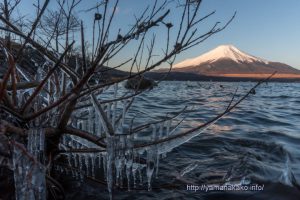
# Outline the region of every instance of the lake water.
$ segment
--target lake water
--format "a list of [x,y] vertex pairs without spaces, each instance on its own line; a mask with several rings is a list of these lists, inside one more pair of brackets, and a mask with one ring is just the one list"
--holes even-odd
[[[267,83],[256,89],[256,94],[250,96],[229,114],[198,136],[167,154],[166,158],[161,159],[157,178],[153,179],[153,191],[147,191],[146,182],[143,187],[129,192],[120,190],[115,192],[115,199],[222,199],[289,199],[300,199],[300,102],[300,83]],[[131,110],[131,114],[135,113],[136,122],[143,122],[150,119],[157,119],[167,114],[181,110],[185,106],[193,107],[193,112],[189,112],[183,115],[187,118],[180,128],[184,130],[194,127],[214,117],[228,106],[233,94],[238,86],[237,98],[246,93],[255,83],[246,82],[236,83],[198,82],[161,82],[158,87],[139,96]],[[200,187],[219,185],[225,183],[230,186],[246,185],[256,187],[246,191],[201,191]],[[95,190],[89,190],[92,200],[107,196],[100,193]],[[93,193],[98,193],[97,198]],[[195,191],[199,185],[199,190]]]

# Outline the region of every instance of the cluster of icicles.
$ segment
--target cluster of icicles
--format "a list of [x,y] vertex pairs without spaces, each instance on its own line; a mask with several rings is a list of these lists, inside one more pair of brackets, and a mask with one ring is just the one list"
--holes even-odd
[[[107,147],[105,152],[100,151],[95,153],[67,153],[68,162],[70,166],[74,166],[74,170],[69,169],[65,169],[61,166],[57,166],[56,169],[60,171],[72,175],[78,179],[83,179],[83,174],[95,178],[99,176],[99,169],[103,171],[104,177],[107,182],[108,186],[114,182],[119,188],[126,188],[131,191],[132,188],[137,188],[137,185],[143,185],[144,177],[144,173],[147,176],[148,190],[151,190],[151,184],[154,170],[156,169],[156,175],[158,172],[159,159],[166,156],[166,154],[158,154],[157,146],[141,149],[134,149],[133,140],[134,139],[133,135],[123,135],[107,136],[106,141]],[[66,147],[70,147],[76,149],[80,149],[91,148],[91,144],[87,144],[87,142],[74,136],[64,136],[61,145]],[[152,125],[153,133],[153,138],[159,138],[162,134],[163,126],[161,125]],[[165,130],[170,128],[164,127]],[[110,186],[108,189],[111,190]]]
[[[96,136],[103,139],[106,145],[106,149],[102,151],[99,147],[89,142],[75,136],[65,135],[61,138],[61,149],[75,149],[98,148],[99,152],[85,153],[66,153],[69,165],[75,167],[72,169],[65,169],[61,166],[55,166],[58,171],[70,174],[78,179],[82,179],[85,175],[94,178],[104,178],[107,184],[107,188],[110,194],[112,194],[114,186],[122,188],[126,188],[130,191],[133,188],[142,187],[146,182],[148,190],[151,190],[151,184],[154,171],[158,172],[159,158],[166,155],[158,151],[156,146],[144,148],[134,148],[134,140],[138,137],[134,134],[130,134],[128,123],[126,119],[127,112],[133,99],[128,99],[121,101],[114,101],[101,105],[102,113],[97,108],[96,102],[92,100],[86,104],[91,103],[92,106],[77,111],[72,121],[72,126],[94,134]],[[149,133],[147,138],[153,141],[166,137],[173,133],[176,127],[171,130],[172,120],[168,120],[160,123],[153,124],[149,126],[147,132]],[[108,128],[105,119],[108,120],[115,134],[113,135],[108,134]],[[115,84],[113,97],[116,98],[118,86]]]
[[15,194],[16,200],[26,200],[30,199],[37,200],[41,200],[46,199],[46,182],[45,178],[46,170],[43,164],[45,144],[45,135],[43,129],[30,129],[28,136],[28,144],[26,149],[22,144],[14,145],[13,154],[13,166],[14,174],[15,190]]
[[[84,149],[93,148],[98,150],[92,153],[74,152],[69,152],[64,154],[68,161],[69,167],[57,164],[54,167],[58,172],[67,174],[81,180],[86,176],[93,178],[105,179],[111,199],[114,186],[130,190],[139,186],[142,187],[146,184],[149,191],[151,189],[152,178],[154,173],[158,174],[158,169],[160,158],[165,157],[168,152],[201,133],[200,131],[186,135],[164,142],[136,148],[134,141],[140,138],[138,133],[130,134],[132,118],[128,115],[128,111],[135,97],[126,99],[114,101],[109,101],[101,104],[92,98],[86,98],[78,104],[79,108],[73,113],[69,124],[75,128],[91,133],[100,138],[106,145],[106,149],[102,149],[97,145],[75,136],[65,135],[61,138],[60,147],[61,150]],[[30,199],[46,199],[45,173],[44,162],[45,136],[42,129],[35,128],[31,128],[28,135],[28,139],[27,152],[31,155],[33,159],[22,157],[23,150],[21,150],[16,147],[14,151],[14,167],[16,194],[16,200]],[[163,139],[176,134],[179,123],[172,125],[172,119],[166,121],[155,123],[143,130],[143,133],[147,132],[147,137],[144,137],[144,141],[149,143]],[[104,90],[110,91],[108,96],[115,99],[120,97],[120,93],[118,97],[118,84]],[[50,104],[55,100],[47,96],[37,99],[37,109],[44,104]],[[51,124],[55,126],[55,110],[49,112],[47,118],[52,119]],[[107,122],[113,130],[114,134],[109,134]],[[36,124],[40,124],[44,121],[40,119]],[[128,95],[128,91],[124,93]]]

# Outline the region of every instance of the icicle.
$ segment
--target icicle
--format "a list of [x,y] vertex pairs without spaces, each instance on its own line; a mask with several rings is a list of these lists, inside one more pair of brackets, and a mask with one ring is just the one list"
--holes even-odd
[[94,131],[94,122],[93,124],[94,118],[93,120],[94,111],[92,107],[89,107],[88,122],[89,122],[88,125],[88,130],[87,128],[88,132],[93,133]]
[[125,117],[126,113],[126,109],[127,105],[126,101],[123,101],[123,108],[121,122],[121,129],[120,134],[123,134],[124,130]]
[[[117,101],[114,101],[113,105],[112,118],[112,123],[111,123],[114,130],[116,130],[115,124],[116,116],[117,105]],[[114,99],[118,98],[117,97],[118,84],[116,83],[114,86]]]
[[82,170],[83,164],[82,160],[82,156],[83,155],[79,154],[79,168],[81,172]]
[[102,125],[99,119],[99,135],[100,137],[104,137],[105,136],[105,132],[102,130],[104,130]]
[[101,153],[100,153],[97,155],[98,159],[98,168],[101,169],[101,163],[102,159],[101,161],[102,157]]
[[[157,154],[162,154],[168,152],[184,143],[197,136],[214,124],[219,120],[217,119],[202,129],[197,131],[182,135],[180,135],[176,138],[172,139],[172,140],[161,143],[155,144],[157,145],[152,145],[151,149],[152,148],[156,148],[157,150]],[[143,149],[138,150],[141,152],[143,151],[141,150],[147,150],[147,148]],[[171,131],[172,133],[175,128],[176,130],[176,127]]]
[[76,55],[75,64],[75,72],[77,72],[78,73],[80,66],[78,62],[78,57]]
[[112,116],[112,120],[111,121],[113,129],[116,130],[116,123],[115,125],[116,117],[117,103],[117,102],[116,100],[113,104]]
[[95,157],[93,153],[90,158],[91,159],[91,163],[92,175],[93,179],[95,176]]
[[120,163],[119,176],[120,184],[120,188],[123,188],[124,184],[123,186],[124,174],[124,169],[126,161],[125,159],[125,155],[123,154],[124,155],[120,156]]
[[159,126],[159,135],[158,139],[162,138],[163,134],[164,122],[163,122],[159,124],[160,128]]
[[[92,102],[97,111],[97,113],[101,119],[101,121],[105,129],[106,135],[107,144],[106,159],[103,160],[106,160],[106,175],[107,187],[110,195],[110,199],[112,199],[112,192],[114,184],[114,177],[115,157],[115,143],[114,138],[116,136],[111,136],[108,132],[108,128],[109,127],[105,126],[105,120],[103,119],[101,107],[98,106],[102,106],[97,104],[94,96],[92,96]],[[110,106],[108,106],[107,111],[107,118],[111,117],[110,116]]]
[[99,131],[100,121],[97,114],[95,114],[94,125],[95,129],[94,127],[95,131],[95,135],[97,136],[101,136]]
[[139,177],[139,181],[140,185],[143,185],[143,179],[142,172],[142,168],[140,167],[136,170],[138,170]]
[[33,151],[33,143],[34,141],[33,140],[34,134],[32,129],[30,129],[28,133],[28,136],[27,149],[30,153]]
[[97,136],[102,137],[102,124],[98,114],[95,113],[95,121],[96,123],[95,128],[96,130],[95,131]]
[[29,134],[31,134],[30,149],[28,149],[29,153],[33,156],[35,157],[36,145],[36,134],[35,129],[30,129],[29,132]]
[[138,168],[139,173],[140,185],[143,185],[143,180],[144,182],[143,175],[143,168],[141,167]]
[[116,177],[115,181],[117,186],[119,186],[119,182],[121,182],[122,181],[120,177],[122,169],[122,158],[124,158],[122,147],[123,146],[122,142],[123,144],[123,137],[121,134],[119,137],[119,141],[115,144],[117,145],[116,147],[116,151],[115,155],[116,153],[115,163],[116,173]]
[[74,160],[74,154],[72,153],[69,154],[70,159],[70,163],[69,166],[73,166],[75,158]]
[[27,148],[28,152],[36,158],[43,163],[44,154],[43,156],[43,154],[45,146],[45,136],[44,129],[30,129],[28,135],[28,139]]
[[[97,114],[99,116],[101,124],[102,124],[105,134],[109,135],[108,131],[108,127],[106,125],[106,121],[103,116],[105,113],[105,111],[103,111],[101,105],[98,105],[95,99],[94,98],[93,96],[92,101],[92,102],[95,108],[96,108]],[[109,121],[110,111],[110,107],[109,105],[111,104],[107,104],[106,109],[107,120]]]
[[84,131],[89,131],[89,121],[87,120],[82,121],[84,122]]
[[13,150],[13,166],[14,172],[15,194],[15,200],[24,200],[31,199],[42,200],[46,199],[46,187],[45,172],[45,168],[37,162],[32,159],[33,158],[28,157],[23,149],[24,147],[19,144],[15,144]]
[[[147,166],[146,170],[148,186],[148,191],[151,191],[152,187],[151,185],[153,172],[154,172],[155,164],[157,165],[158,163],[156,161],[157,157],[157,153],[156,146],[152,146],[154,147],[151,147],[146,150],[147,152]],[[152,125],[152,130],[153,128],[152,134],[152,138],[151,136],[152,141],[153,141],[157,140],[158,136],[157,129],[156,125]]]
[[67,157],[69,167],[70,166],[72,166],[71,163],[71,158],[72,154],[68,154],[66,155]]
[[157,158],[156,159],[156,178],[158,178],[159,165],[160,155],[161,154],[156,153]]
[[39,140],[40,138],[39,143],[39,155],[41,163],[44,163],[44,158],[45,142],[45,133],[43,128],[38,130],[39,132]]
[[88,177],[89,173],[89,163],[88,158],[89,158],[87,154],[84,154],[85,166],[86,170],[86,174]]
[[154,169],[155,162],[154,155],[155,157],[153,150],[151,149],[150,148],[147,152],[147,167],[146,171],[147,177],[148,187],[148,191],[151,191],[152,189],[152,185],[151,187],[152,181],[152,177]]
[[117,157],[115,161],[116,171],[116,180],[115,181],[117,186],[119,186],[120,176],[120,171],[122,170],[121,167],[121,162],[122,162],[119,156],[118,159]]
[[125,161],[125,156],[126,140],[126,136],[124,135],[120,135],[120,138],[118,142],[119,146],[118,145],[119,150],[118,151],[120,162],[120,170],[119,168],[120,176],[120,187],[123,188],[123,181],[124,177],[123,172],[124,172],[123,170],[125,165],[126,159]]
[[196,162],[189,164],[188,166],[183,169],[180,173],[180,176],[184,176],[186,174],[190,172],[196,168],[198,167],[198,163]]
[[110,199],[112,200],[112,196],[114,183],[113,177],[114,179],[114,171],[115,153],[115,147],[114,136],[111,136],[107,135],[107,154],[106,158],[107,162],[107,173],[106,177],[107,181],[107,185],[109,193]]
[[77,123],[79,123],[77,125],[78,129],[83,130],[83,127],[81,119],[80,121],[79,119]]
[[[155,168],[156,170],[155,174],[157,179],[158,177],[159,165],[160,155],[157,150],[157,147],[156,146],[152,147],[154,152],[152,152],[156,154],[156,166]],[[157,123],[157,129],[158,127],[159,126],[159,131],[160,132],[156,133],[157,134],[153,136],[155,141],[160,140],[158,139],[162,138],[163,133],[164,123],[160,123],[159,125]]]
[[[102,162],[104,163],[102,163],[104,175],[105,174],[106,176],[107,172],[107,155],[105,155],[104,157],[103,155]],[[104,177],[106,181],[107,177],[107,176]]]
[[152,125],[152,137],[151,135],[153,141],[154,140],[156,139],[156,126],[154,125]]
[[78,155],[76,154],[74,154],[74,165],[77,169],[78,165]]
[[131,190],[130,185],[131,176],[133,161],[133,152],[132,148],[133,148],[132,138],[133,140],[132,136],[134,135],[129,135],[128,137],[127,135],[126,144],[126,158],[127,156],[126,163],[126,174],[128,186],[128,191],[130,191]]
[[108,121],[111,121],[111,107],[112,103],[108,103],[107,106],[107,117]]
[[166,135],[169,136],[171,124],[172,124],[172,119],[171,119],[167,122]]
[[137,177],[136,177],[139,166],[137,163],[133,163],[132,168],[132,172],[133,178],[134,188],[136,188],[137,181]]
[[[156,135],[152,136],[156,139],[154,139],[155,141],[158,140],[163,137],[164,122],[163,122],[159,124],[157,124],[157,129],[159,125],[159,131],[160,132],[156,133]],[[156,164],[155,171],[156,171],[155,173],[157,179],[158,177],[159,165],[160,155],[157,151],[156,145],[155,147],[154,145],[153,150],[156,155]]]
[[39,141],[39,134],[37,129],[34,129],[35,132],[34,137],[34,151],[33,151],[35,158],[37,158],[39,151],[40,148],[39,147],[40,142]]
[[124,171],[124,169],[123,171],[125,164],[125,159],[122,159],[121,161],[120,176],[120,188],[123,188],[124,187],[123,183],[124,177],[124,173],[123,175]]

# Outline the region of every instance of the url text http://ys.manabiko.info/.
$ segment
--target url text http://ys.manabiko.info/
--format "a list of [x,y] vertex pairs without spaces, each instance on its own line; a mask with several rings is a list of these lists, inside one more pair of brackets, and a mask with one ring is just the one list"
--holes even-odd
[[186,185],[186,190],[189,191],[195,191],[193,192],[201,191],[205,192],[216,191],[263,191],[264,189],[264,185],[255,184],[251,185],[232,184],[220,185],[215,184],[211,185],[205,184],[201,184],[203,185]]

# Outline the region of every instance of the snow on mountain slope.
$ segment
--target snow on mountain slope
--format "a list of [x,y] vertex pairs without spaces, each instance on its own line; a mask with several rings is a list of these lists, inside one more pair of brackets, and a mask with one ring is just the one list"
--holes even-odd
[[228,59],[234,61],[238,63],[251,63],[256,62],[261,63],[268,64],[269,62],[263,59],[253,56],[252,56],[241,51],[232,45],[222,45],[198,57],[190,59],[188,59],[175,65],[174,68],[181,68],[186,67],[195,66],[199,65],[203,63],[212,63],[218,60],[223,59]]

